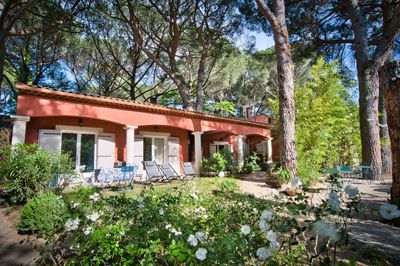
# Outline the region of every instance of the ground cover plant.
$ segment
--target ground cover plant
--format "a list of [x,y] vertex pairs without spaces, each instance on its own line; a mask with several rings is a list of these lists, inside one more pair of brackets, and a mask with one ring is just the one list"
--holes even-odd
[[[183,185],[172,185],[162,188],[148,187],[140,192],[131,194],[122,192],[112,195],[90,188],[82,188],[77,191],[65,195],[64,200],[69,207],[68,218],[61,233],[53,235],[49,251],[50,257],[59,262],[68,265],[96,264],[101,265],[181,265],[239,265],[285,265],[307,264],[316,261],[333,261],[337,258],[329,252],[346,243],[347,237],[346,221],[354,212],[359,201],[359,194],[356,188],[339,189],[319,206],[309,206],[306,194],[300,194],[285,203],[281,201],[256,199],[253,195],[236,193],[234,184],[237,180],[222,178],[208,178],[214,185],[214,191],[210,185],[208,193],[199,190],[195,180]],[[334,222],[329,221],[331,216],[337,217]]]

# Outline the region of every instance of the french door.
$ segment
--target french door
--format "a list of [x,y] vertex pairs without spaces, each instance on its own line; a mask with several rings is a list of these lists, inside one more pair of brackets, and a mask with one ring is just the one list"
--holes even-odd
[[72,160],[74,164],[76,170],[84,173],[88,172],[92,172],[95,168],[96,164],[95,158],[96,138],[96,134],[84,133],[66,132],[62,132],[61,141],[61,151],[64,153],[68,153]]
[[144,161],[156,161],[157,164],[162,164],[166,162],[165,155],[166,150],[165,149],[165,138],[149,137],[144,137],[143,140],[143,155]]

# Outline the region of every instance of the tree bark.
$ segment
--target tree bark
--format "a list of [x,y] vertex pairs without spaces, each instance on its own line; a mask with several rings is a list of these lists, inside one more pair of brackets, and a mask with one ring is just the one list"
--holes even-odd
[[379,82],[380,85],[379,90],[379,105],[378,103],[379,117],[380,138],[381,144],[382,166],[382,173],[385,174],[390,174],[391,172],[392,161],[391,158],[392,154],[391,153],[390,141],[388,128],[387,121],[387,116],[384,104],[384,89],[382,85],[382,82]]
[[379,83],[378,72],[378,62],[371,64],[368,56],[369,52],[367,28],[366,22],[361,10],[358,0],[346,0],[348,12],[351,22],[355,40],[354,45],[357,64],[357,68],[359,88],[359,102],[360,124],[360,129],[362,149],[362,164],[372,166],[372,180],[380,179],[382,170],[381,150],[379,133],[378,114]]
[[2,84],[4,73],[4,65],[6,53],[5,39],[4,41],[0,41],[0,91],[1,93]]
[[297,155],[295,139],[295,113],[294,90],[294,83],[293,79],[294,75],[294,66],[291,57],[291,48],[288,36],[289,36],[285,19],[285,7],[284,0],[273,0],[273,11],[265,4],[264,0],[257,0],[257,3],[262,13],[267,19],[273,31],[274,36],[277,65],[277,69],[279,84],[279,107],[280,141],[280,158],[282,167],[288,169],[293,177],[297,174]]
[[204,96],[204,87],[207,80],[207,74],[208,68],[207,64],[208,52],[208,47],[206,46],[207,47],[203,47],[199,64],[197,79],[196,103],[195,107],[197,112],[202,112],[204,103],[203,100]]
[[400,59],[399,61],[395,61],[384,64],[380,69],[379,73],[380,77],[380,81],[384,90],[384,95],[385,107],[387,115],[387,121],[391,143],[392,159],[392,177],[391,200],[399,205],[400,203],[400,121],[399,117],[400,109]]

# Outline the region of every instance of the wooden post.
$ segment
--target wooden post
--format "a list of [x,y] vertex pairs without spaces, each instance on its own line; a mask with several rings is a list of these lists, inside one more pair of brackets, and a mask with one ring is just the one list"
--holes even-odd
[[386,63],[380,68],[379,73],[380,81],[384,91],[384,95],[385,107],[387,115],[387,121],[391,143],[392,157],[392,177],[393,181],[391,191],[391,200],[398,205],[400,205],[400,115],[400,60]]

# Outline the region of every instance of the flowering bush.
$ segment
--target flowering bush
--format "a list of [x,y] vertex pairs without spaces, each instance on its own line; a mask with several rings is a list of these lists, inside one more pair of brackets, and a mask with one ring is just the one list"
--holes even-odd
[[[286,202],[260,200],[251,195],[240,194],[233,191],[222,191],[206,197],[188,183],[186,186],[165,191],[157,191],[152,188],[146,189],[138,196],[130,198],[123,194],[116,196],[106,197],[92,189],[81,189],[70,203],[71,217],[64,223],[64,231],[57,240],[53,250],[60,262],[70,265],[80,264],[133,264],[172,265],[185,264],[224,265],[288,265],[307,264],[323,256],[329,259],[329,250],[346,243],[346,220],[360,197],[355,188],[351,187],[332,195],[319,206],[310,206],[308,197],[304,194],[300,194]],[[335,223],[330,221],[331,216],[335,217]]]

